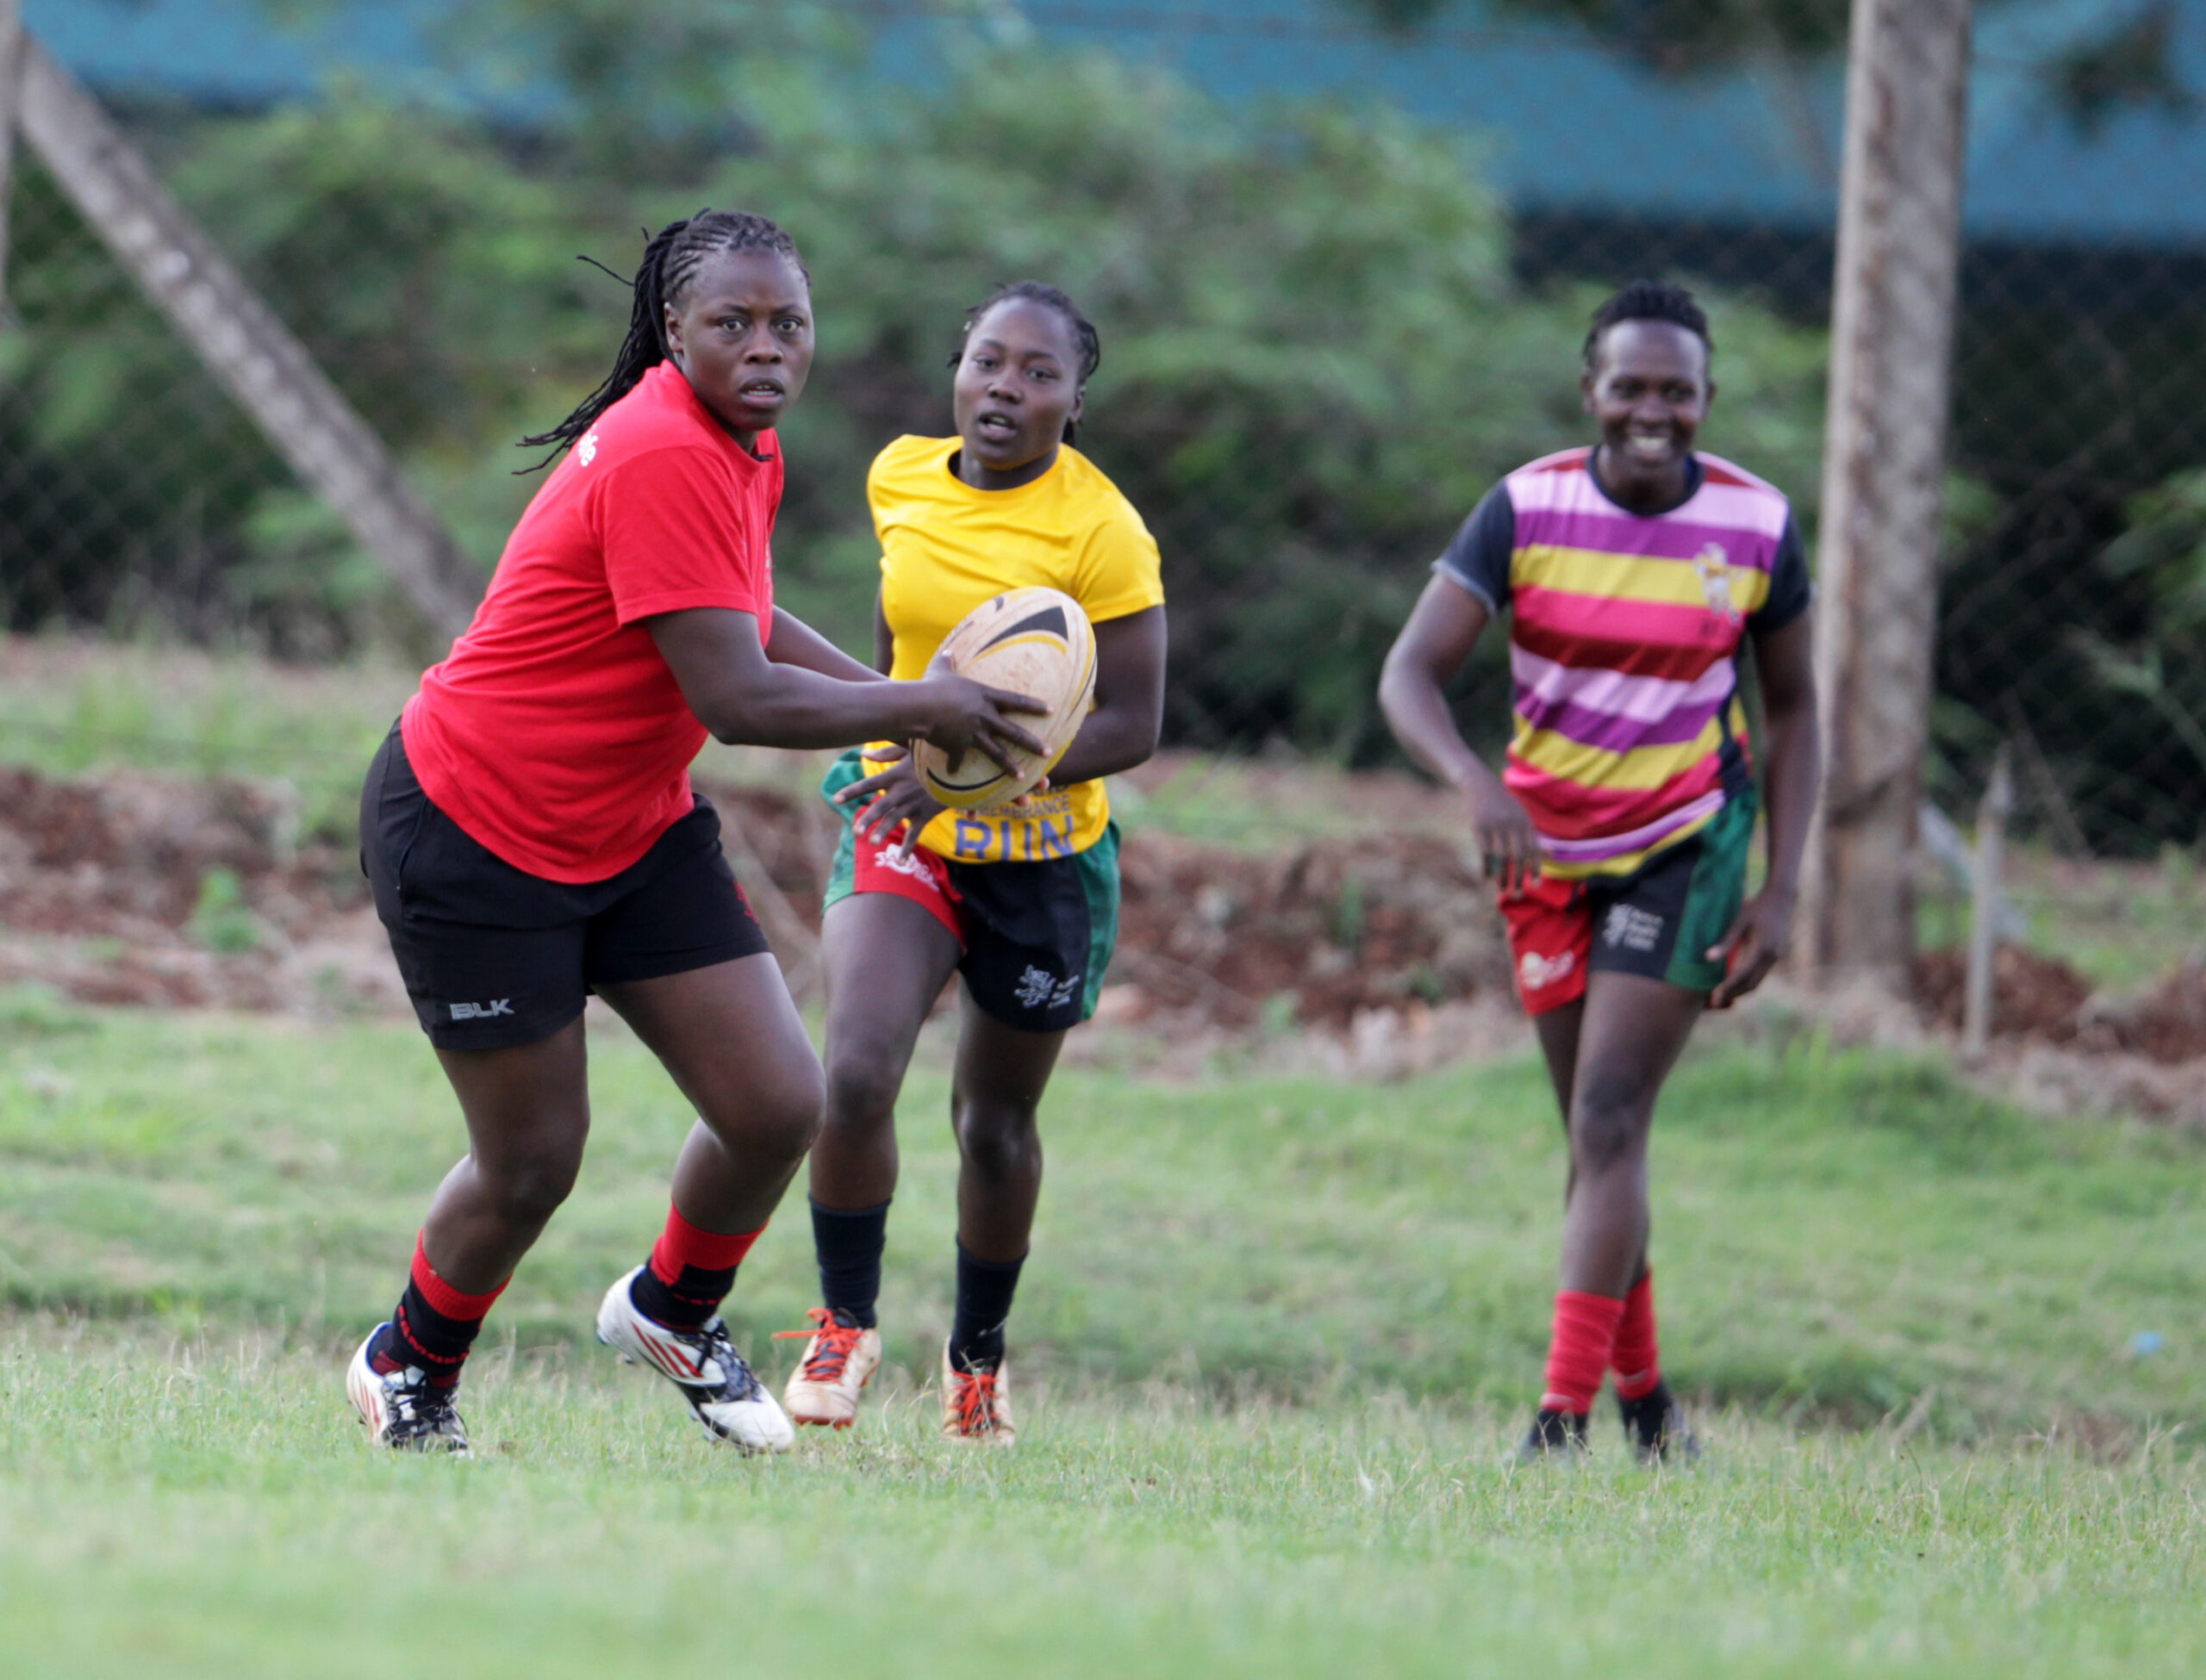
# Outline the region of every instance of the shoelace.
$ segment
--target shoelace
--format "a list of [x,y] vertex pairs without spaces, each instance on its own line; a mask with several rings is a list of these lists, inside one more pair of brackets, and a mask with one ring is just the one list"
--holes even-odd
[[994,1370],[952,1372],[956,1386],[953,1399],[960,1434],[967,1436],[993,1433],[997,1426],[994,1409],[998,1376]]
[[716,1361],[722,1374],[721,1392],[727,1400],[744,1401],[756,1397],[763,1391],[754,1374],[730,1340],[724,1320],[716,1316],[695,1332],[671,1332],[696,1346],[702,1360]]
[[458,1422],[453,1391],[419,1381],[385,1384],[386,1402],[392,1414],[387,1431],[393,1440],[411,1440],[424,1435],[446,1434]]
[[818,1308],[807,1310],[813,1328],[776,1333],[775,1339],[813,1338],[815,1343],[801,1366],[801,1380],[829,1384],[839,1381],[863,1333],[863,1328],[843,1326],[836,1321],[831,1310]]

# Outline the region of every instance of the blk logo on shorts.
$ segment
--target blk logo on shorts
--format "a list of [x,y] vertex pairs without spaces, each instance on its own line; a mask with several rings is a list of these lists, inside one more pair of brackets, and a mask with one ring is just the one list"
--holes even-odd
[[1617,904],[1611,908],[1603,927],[1602,940],[1605,946],[1645,953],[1655,950],[1665,926],[1666,918],[1627,904]]
[[453,1003],[449,1005],[452,1020],[458,1021],[487,1018],[500,1016],[512,1017],[514,1013],[510,999],[498,999],[485,1003],[466,1002]]

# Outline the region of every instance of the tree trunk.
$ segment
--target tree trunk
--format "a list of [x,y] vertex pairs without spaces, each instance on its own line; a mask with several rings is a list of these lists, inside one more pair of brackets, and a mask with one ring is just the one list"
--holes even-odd
[[1828,735],[1826,793],[1809,849],[1804,931],[1809,962],[1821,971],[1868,973],[1896,988],[1906,986],[1912,961],[1916,818],[1928,726],[1964,155],[1970,23],[1968,0],[1854,0],[1819,552],[1819,612],[1815,649]]

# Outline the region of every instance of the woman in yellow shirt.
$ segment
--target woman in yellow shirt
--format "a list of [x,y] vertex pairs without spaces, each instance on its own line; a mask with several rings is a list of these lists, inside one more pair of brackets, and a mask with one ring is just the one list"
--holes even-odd
[[946,812],[928,797],[894,747],[844,755],[824,789],[846,818],[824,918],[828,1101],[825,1129],[811,1156],[810,1195],[824,1300],[786,1397],[795,1422],[846,1428],[881,1355],[876,1310],[888,1210],[898,1174],[894,1106],[919,1028],[953,973],[963,977],[950,1117],[960,1149],[956,1314],[944,1354],[944,1434],[1009,1445],[1014,1435],[1004,1360],[1004,1328],[1027,1246],[1043,1173],[1037,1111],[1066,1031],[1091,1015],[1116,933],[1119,843],[1101,778],[1142,763],[1155,750],[1162,714],[1166,631],[1157,547],[1139,516],[1104,474],[1069,445],[1100,350],[1095,330],[1061,290],[1025,282],[1002,289],[969,313],[953,369],[954,437],[898,439],[874,463],[867,489],[884,557],[876,619],[876,665],[898,681],[920,678],[947,632],[981,602],[1013,588],[1046,584],[1077,600],[1094,625],[1099,662],[1094,707],[1044,791],[1004,812]]

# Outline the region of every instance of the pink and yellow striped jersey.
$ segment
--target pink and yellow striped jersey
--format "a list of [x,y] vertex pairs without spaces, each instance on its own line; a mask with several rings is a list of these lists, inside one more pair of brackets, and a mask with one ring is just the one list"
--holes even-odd
[[1712,455],[1694,456],[1686,499],[1658,514],[1636,514],[1611,499],[1591,469],[1594,451],[1582,447],[1538,459],[1512,472],[1481,501],[1435,569],[1481,600],[1493,613],[1513,607],[1510,649],[1516,726],[1503,781],[1527,810],[1546,851],[1545,874],[1561,878],[1630,874],[1653,854],[1687,838],[1751,784],[1736,662],[1742,637],[1776,631],[1807,608],[1812,587],[1786,498],[1770,484]]

